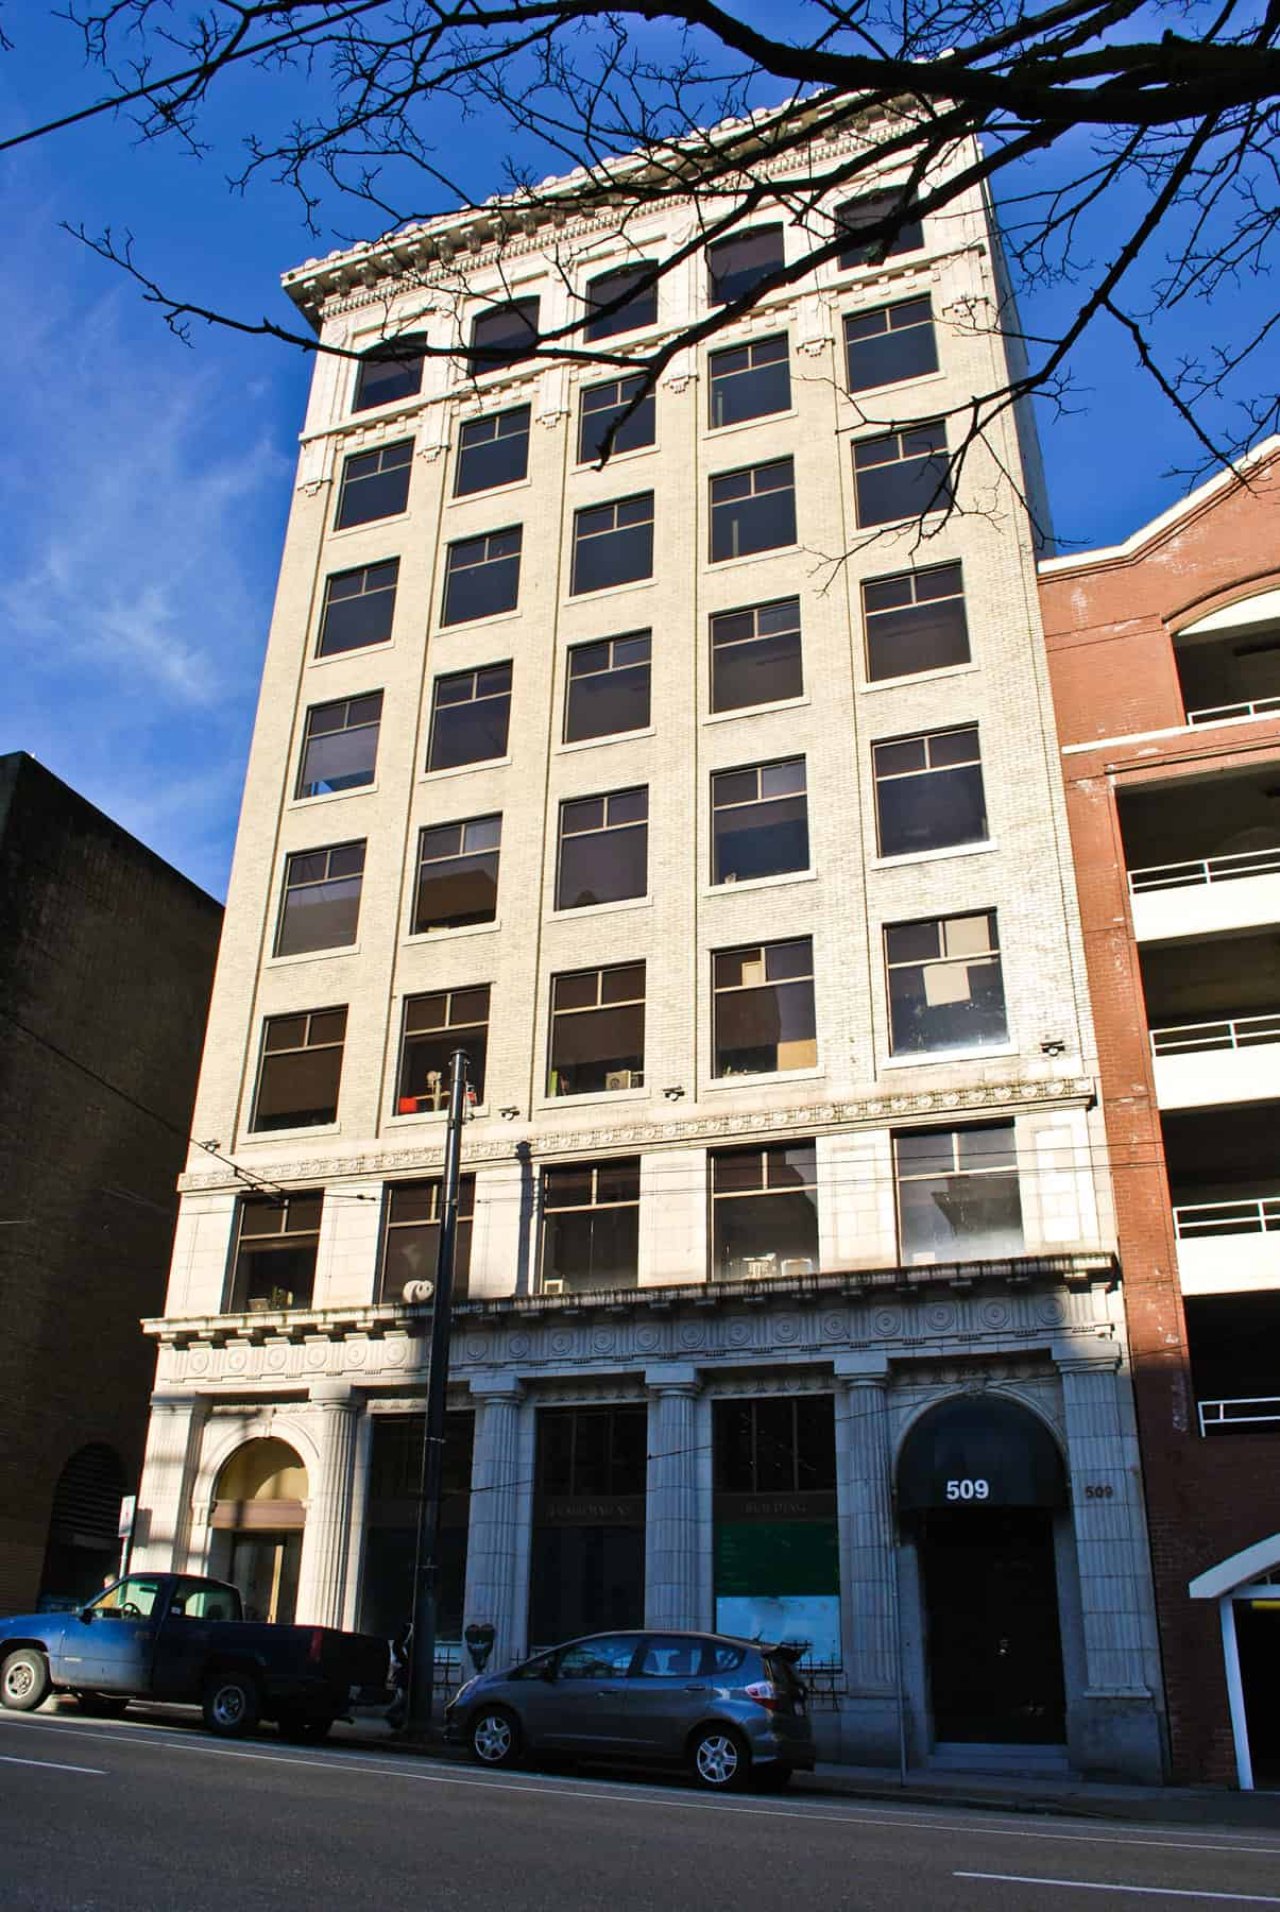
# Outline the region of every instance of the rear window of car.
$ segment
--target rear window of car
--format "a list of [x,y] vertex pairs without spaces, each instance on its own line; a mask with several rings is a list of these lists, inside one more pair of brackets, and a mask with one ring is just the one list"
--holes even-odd
[[705,1672],[726,1673],[734,1672],[741,1669],[747,1659],[747,1648],[716,1642],[708,1642],[709,1662],[704,1668]]

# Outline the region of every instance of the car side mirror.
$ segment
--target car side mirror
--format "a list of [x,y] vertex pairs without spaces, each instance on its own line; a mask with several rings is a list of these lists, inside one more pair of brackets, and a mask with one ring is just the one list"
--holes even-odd
[[90,1606],[86,1606],[79,1611],[77,1616],[82,1623],[87,1624],[91,1623],[94,1609]]
[[539,1677],[544,1681],[550,1683],[554,1683],[556,1676],[556,1669],[554,1664],[549,1664],[541,1670]]

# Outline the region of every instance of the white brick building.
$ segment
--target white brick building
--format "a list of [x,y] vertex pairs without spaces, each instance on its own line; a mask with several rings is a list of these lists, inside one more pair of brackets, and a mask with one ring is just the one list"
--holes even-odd
[[[317,362],[252,749],[195,1127],[287,1205],[198,1151],[188,1167],[167,1304],[137,1560],[232,1572],[261,1609],[389,1630],[407,1612],[426,1332],[403,1282],[432,1271],[447,1051],[468,1047],[478,1102],[464,1138],[466,1280],[454,1327],[446,1627],[491,1620],[500,1657],[580,1631],[647,1624],[803,1634],[827,1748],[864,1762],[966,1756],[994,1742],[1149,1779],[1161,1770],[1158,1666],[1093,1054],[1015,423],[1007,413],[963,465],[954,514],[897,524],[932,492],[949,425],[898,440],[894,420],[935,418],[1007,376],[1001,339],[965,318],[996,309],[999,261],[978,195],[904,232],[883,264],[846,253],[671,365],[606,465],[581,455],[617,369],[512,360],[472,372],[466,347],[567,323],[602,275],[674,252],[695,231],[695,208],[673,196],[640,218],[535,220],[498,244],[494,212],[442,220],[297,270],[285,285],[330,345],[358,352],[405,333],[460,356]],[[705,314],[716,287],[773,266],[806,238],[785,198],[730,255],[697,256],[618,309],[605,349],[638,351]]]

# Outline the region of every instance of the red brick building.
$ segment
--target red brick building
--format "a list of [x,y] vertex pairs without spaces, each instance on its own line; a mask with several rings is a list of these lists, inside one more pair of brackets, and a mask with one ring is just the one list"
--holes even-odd
[[1272,438],[1233,474],[1215,478],[1119,546],[1042,563],[1040,584],[1098,1042],[1155,1568],[1174,1780],[1264,1783],[1280,1781],[1280,1162],[1280,439]]

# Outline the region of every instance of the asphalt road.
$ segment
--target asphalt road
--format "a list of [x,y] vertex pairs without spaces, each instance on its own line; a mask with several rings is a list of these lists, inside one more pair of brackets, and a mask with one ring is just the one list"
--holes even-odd
[[513,1773],[509,1777],[412,1757],[333,1749],[294,1749],[267,1735],[231,1747],[183,1725],[0,1715],[0,1907],[65,1912],[241,1912],[242,1908],[319,1912],[341,1907],[577,1912],[579,1908],[750,1908],[750,1912],[820,1912],[824,1908],[928,1908],[928,1912],[1043,1912],[1147,1907],[1280,1906],[1280,1836],[1220,1830],[1066,1822],[948,1809],[860,1803],[836,1796],[707,1798],[680,1784]]

